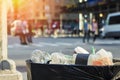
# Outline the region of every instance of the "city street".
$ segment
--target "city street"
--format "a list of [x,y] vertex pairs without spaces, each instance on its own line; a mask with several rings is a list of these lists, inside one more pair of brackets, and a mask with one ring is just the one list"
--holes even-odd
[[[47,80],[50,79],[58,80],[62,79],[66,80],[79,79],[102,79],[109,80],[114,78],[118,78],[118,80],[120,69],[113,70],[118,66],[102,66],[99,71],[95,66],[98,65],[108,65],[109,62],[109,65],[113,64],[112,60],[105,57],[100,57],[104,55],[110,58],[114,58],[120,59],[120,0],[0,0],[0,62],[1,60],[0,68],[0,80],[22,80],[23,75],[23,80],[27,80],[32,78],[34,79],[33,74],[36,75],[37,77],[34,77],[38,80],[39,79]],[[55,68],[54,65],[51,69],[47,66],[49,69],[42,65],[45,68],[43,69],[39,67],[35,64],[35,69],[31,65],[30,68],[34,70],[30,72],[26,65],[26,61],[32,59],[30,58],[34,58],[34,61],[39,63],[40,59],[42,59],[40,63],[49,64],[49,61],[55,65],[54,60],[58,65],[58,61],[63,64],[64,63],[68,63],[67,67],[63,66],[59,65]],[[79,57],[73,56],[76,47],[81,47],[88,51],[87,57],[84,55]],[[40,50],[45,52],[50,54],[49,60],[47,54],[47,59],[45,53],[44,53],[39,56],[39,54],[32,56],[34,50]],[[79,63],[84,63],[84,61],[80,59],[80,57],[89,59],[87,61],[86,59],[87,65],[83,66],[79,67]],[[54,52],[61,52],[56,55],[50,55]],[[88,38],[92,36],[95,38],[90,38],[88,42],[85,38],[89,39]],[[74,70],[68,65],[73,64]],[[90,66],[88,67],[90,61],[90,65],[94,65],[94,69]],[[85,71],[78,69],[83,68],[86,66]],[[61,53],[66,54],[62,56],[58,56]],[[103,51],[97,54],[96,54],[99,50]],[[60,69],[57,67],[63,67],[65,68]],[[118,63],[114,63],[114,65],[119,65]],[[52,70],[55,69],[61,70],[60,71]],[[60,77],[58,73],[62,73]],[[104,53],[104,50],[109,51]],[[70,75],[75,75],[74,78]],[[39,78],[38,79],[38,74],[40,74]],[[94,55],[88,55],[92,53]],[[99,60],[95,59],[99,57]],[[27,70],[29,75],[31,76],[27,75]],[[22,76],[18,73],[22,73]],[[32,40],[30,39],[33,35]],[[48,71],[45,72],[46,68]],[[56,58],[61,58],[61,60]],[[85,72],[90,71],[90,73]],[[30,73],[34,72],[35,73],[31,74]],[[46,79],[46,74],[48,75]],[[108,72],[108,75],[105,73]],[[55,73],[55,76],[52,74]],[[80,74],[76,75],[75,73]],[[99,38],[96,36],[100,36]],[[111,55],[112,52],[113,57]],[[77,62],[79,62],[77,66]],[[53,71],[55,72],[49,72]],[[40,77],[43,76],[43,78]],[[15,65],[14,63],[15,60]],[[64,76],[65,73],[65,78]],[[63,59],[63,63],[62,62]]]
[[120,40],[110,39],[98,39],[93,43],[91,38],[89,43],[84,43],[82,42],[82,38],[74,37],[70,37],[54,38],[50,37],[50,38],[45,37],[33,38],[33,44],[25,45],[21,45],[19,42],[19,38],[17,37],[8,36],[8,58],[9,58],[15,61],[16,62],[17,70],[18,70],[23,73],[24,79],[25,80],[26,80],[26,66],[25,62],[28,58],[29,60],[32,53],[32,51],[37,49],[45,51],[51,54],[53,52],[61,52],[68,55],[72,55],[75,47],[80,46],[82,47],[91,53],[91,49],[93,45],[96,49],[96,51],[100,50],[102,48],[111,52],[112,52],[114,58],[119,58],[120,56]]

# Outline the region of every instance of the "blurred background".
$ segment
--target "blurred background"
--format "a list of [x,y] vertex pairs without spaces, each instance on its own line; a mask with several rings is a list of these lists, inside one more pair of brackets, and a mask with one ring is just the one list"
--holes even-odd
[[[75,34],[78,36],[83,36],[82,33],[79,32],[83,30],[83,28],[84,19],[86,19],[90,22],[88,23],[92,23],[92,19],[94,18],[97,20],[98,24],[98,32],[102,28],[105,23],[106,18],[109,13],[118,12],[119,12],[120,8],[120,1],[118,0],[24,0],[12,0],[12,10],[8,11],[8,32],[9,36],[11,33],[10,28],[11,30],[11,22],[12,22],[17,19],[24,19],[30,22],[32,26],[32,31],[35,35],[36,37],[41,36],[47,36],[65,34],[70,35]],[[98,36],[100,34],[99,32]]]

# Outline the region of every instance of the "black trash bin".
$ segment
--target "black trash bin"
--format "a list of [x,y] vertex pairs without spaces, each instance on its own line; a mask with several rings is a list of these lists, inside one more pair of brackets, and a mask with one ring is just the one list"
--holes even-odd
[[[27,75],[28,79],[29,80],[120,80],[120,65],[106,66],[89,66],[77,64],[73,65],[69,65],[57,64],[48,64],[34,63],[30,60],[26,60],[27,71]],[[112,60],[115,61],[120,62],[120,60]],[[116,78],[117,76],[117,79]]]

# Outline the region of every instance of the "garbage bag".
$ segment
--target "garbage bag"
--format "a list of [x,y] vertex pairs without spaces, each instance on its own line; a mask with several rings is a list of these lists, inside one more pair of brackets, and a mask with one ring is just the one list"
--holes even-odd
[[[103,66],[93,66],[77,65],[72,65],[56,64],[48,64],[34,63],[30,60],[26,60],[28,80],[113,80],[120,71],[120,65]],[[120,78],[120,77],[116,77],[119,78],[114,80],[119,80]],[[120,60],[119,61],[120,63]]]

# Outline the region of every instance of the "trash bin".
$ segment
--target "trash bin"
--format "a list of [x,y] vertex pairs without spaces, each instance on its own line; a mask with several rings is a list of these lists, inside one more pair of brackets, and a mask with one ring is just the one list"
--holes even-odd
[[[106,66],[89,66],[77,64],[73,65],[56,64],[48,64],[34,63],[30,60],[26,60],[27,74],[28,80],[120,80],[120,65]],[[120,60],[112,60],[118,62],[119,64]]]

